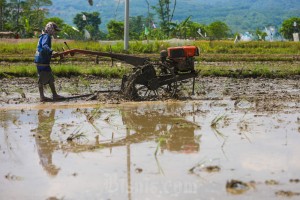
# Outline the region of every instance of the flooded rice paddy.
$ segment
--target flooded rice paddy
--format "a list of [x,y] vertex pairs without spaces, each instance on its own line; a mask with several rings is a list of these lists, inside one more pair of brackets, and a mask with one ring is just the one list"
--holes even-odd
[[298,105],[289,103],[289,107],[276,112],[253,112],[253,104],[245,101],[238,104],[230,100],[208,101],[126,103],[115,106],[98,106],[86,108],[77,107],[63,108],[36,108],[1,111],[0,144],[0,195],[1,199],[45,199],[49,198],[64,199],[221,199],[273,199],[279,196],[290,196],[299,198],[300,186],[299,180],[300,176],[299,144],[300,138],[300,112],[290,108]]
[[[199,93],[198,98],[181,101],[123,102],[116,104],[84,104],[76,101],[64,103],[37,103],[17,105],[3,104],[0,108],[0,199],[155,199],[300,199],[300,161],[299,157],[300,147],[300,109],[298,81],[291,81],[295,87],[285,91],[285,84],[271,84],[273,93],[264,93],[257,87],[257,92],[237,95],[238,89],[227,79],[228,93],[220,98],[216,92]],[[214,91],[208,80],[204,84],[207,91]],[[246,86],[239,82],[241,88]]]

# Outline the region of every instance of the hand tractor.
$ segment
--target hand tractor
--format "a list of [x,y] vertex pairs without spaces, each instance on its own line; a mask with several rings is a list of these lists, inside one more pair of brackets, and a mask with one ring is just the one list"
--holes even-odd
[[182,46],[180,47],[171,47],[160,52],[160,61],[151,61],[149,58],[117,53],[91,51],[87,50],[73,49],[58,53],[55,57],[59,56],[62,60],[67,55],[73,56],[77,53],[81,54],[92,55],[103,57],[109,57],[124,62],[133,66],[132,73],[122,76],[121,92],[127,99],[134,100],[138,100],[148,96],[152,93],[157,97],[159,94],[158,90],[163,89],[164,92],[167,92],[173,96],[178,92],[178,83],[188,79],[193,78],[193,83],[192,94],[194,94],[195,77],[199,74],[194,70],[194,64],[195,56],[199,56],[199,49],[195,46]]

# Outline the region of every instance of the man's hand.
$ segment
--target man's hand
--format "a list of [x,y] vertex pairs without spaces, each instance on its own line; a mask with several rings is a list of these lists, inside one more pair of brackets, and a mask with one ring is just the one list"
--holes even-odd
[[54,51],[52,53],[52,58],[55,58],[59,56],[59,53]]

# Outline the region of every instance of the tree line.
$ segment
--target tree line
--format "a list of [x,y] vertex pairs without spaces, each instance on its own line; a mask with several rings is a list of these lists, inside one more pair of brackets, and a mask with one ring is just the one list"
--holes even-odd
[[[59,38],[81,40],[85,39],[96,40],[119,40],[123,39],[124,31],[124,21],[111,20],[106,24],[107,31],[100,30],[99,27],[101,23],[101,14],[98,12],[83,12],[79,13],[72,19],[76,27],[67,24],[60,18],[56,17],[48,18],[48,7],[52,5],[52,0],[0,0],[0,32],[7,31],[11,31],[23,38],[29,38],[37,36],[49,21],[53,21],[59,25],[62,29],[58,36]],[[158,40],[172,38],[177,38],[186,39],[190,38],[197,39],[201,38],[212,39],[222,39],[230,37],[234,37],[237,33],[232,33],[227,24],[221,21],[216,21],[206,25],[192,21],[192,15],[181,21],[174,21],[173,19],[176,7],[176,0],[157,0],[156,6],[150,6],[148,0],[145,0],[146,5],[148,5],[148,13],[144,15],[130,17],[129,35],[132,40],[157,39]],[[283,21],[280,31],[286,39],[292,39],[292,33],[296,31],[300,22],[300,18],[294,17]],[[263,35],[259,29],[252,32],[258,35]],[[88,3],[92,6],[94,1],[88,0]],[[295,28],[295,23],[298,24]]]

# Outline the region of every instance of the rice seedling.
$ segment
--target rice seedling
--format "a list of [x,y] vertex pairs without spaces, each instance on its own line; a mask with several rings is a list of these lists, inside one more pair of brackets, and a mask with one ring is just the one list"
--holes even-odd
[[157,146],[154,153],[154,156],[157,157],[158,151],[161,147],[162,145],[166,143],[167,138],[165,134],[163,132],[163,135],[160,135],[157,139]]
[[226,117],[224,113],[223,115],[219,116],[217,116],[211,121],[211,125],[210,126],[215,129],[217,128],[218,123]]
[[72,142],[70,141],[77,140],[81,140],[79,139],[83,138],[87,139],[85,134],[84,133],[80,133],[78,132],[76,133],[72,133],[69,137],[68,135],[67,141]]
[[[224,139],[226,139],[226,136],[218,130],[218,126],[221,120],[225,120],[226,119],[226,115],[224,114],[220,116],[217,116],[212,120],[210,125],[213,131],[217,138],[219,138],[216,136],[219,136],[223,138]],[[224,142],[225,144],[225,141]]]

